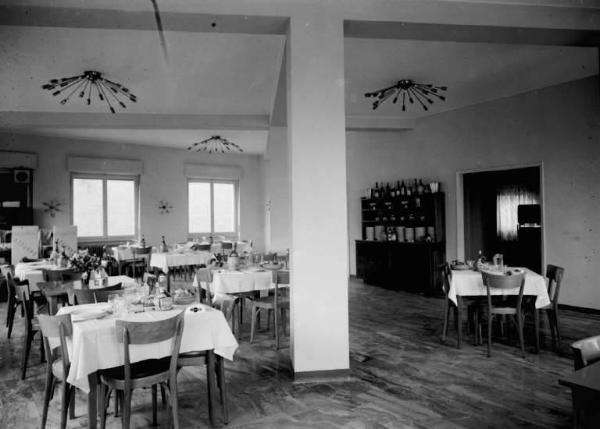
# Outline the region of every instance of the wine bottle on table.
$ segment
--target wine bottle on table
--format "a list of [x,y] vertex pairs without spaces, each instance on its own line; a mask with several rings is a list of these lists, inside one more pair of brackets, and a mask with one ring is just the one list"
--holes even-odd
[[159,251],[162,253],[166,253],[168,249],[165,239],[165,236],[163,235],[162,234],[161,243],[159,247]]
[[376,181],[373,196],[376,199],[378,199],[380,196],[378,183]]
[[400,187],[400,195],[402,196],[406,196],[407,194],[407,190],[404,181],[402,181]]

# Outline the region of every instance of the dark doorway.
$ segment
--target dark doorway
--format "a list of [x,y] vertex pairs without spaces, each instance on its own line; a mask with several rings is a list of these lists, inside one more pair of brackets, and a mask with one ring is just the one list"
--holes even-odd
[[542,236],[540,180],[540,166],[515,169],[469,173],[463,174],[465,237],[465,258],[475,260],[480,250],[490,260],[495,253],[501,253],[504,258],[504,263],[511,266],[523,266],[540,273],[542,268]]

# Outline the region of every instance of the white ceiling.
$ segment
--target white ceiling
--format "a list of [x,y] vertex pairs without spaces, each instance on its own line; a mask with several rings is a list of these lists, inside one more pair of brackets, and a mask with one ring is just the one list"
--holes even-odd
[[[161,52],[157,31],[2,25],[0,29],[0,127],[17,131],[98,141],[110,141],[152,145],[185,149],[191,143],[217,133],[239,144],[250,154],[264,153],[268,135],[269,117],[273,108],[286,36],[277,35],[210,33],[165,31],[169,55],[168,63]],[[418,105],[409,106],[404,114],[400,107],[388,101],[374,111],[364,93],[391,85],[401,78],[448,86],[447,101],[436,101],[427,114],[435,114],[598,74],[598,49],[592,48],[512,45],[347,38],[345,42],[346,115],[360,119],[362,125],[371,120],[384,120],[391,123],[422,117],[424,112]],[[100,100],[89,106],[74,98],[64,106],[40,86],[50,79],[74,75],[89,69],[101,71],[110,79],[122,83],[138,96],[138,104],[129,103],[126,112],[111,115]],[[139,9],[150,4],[146,1],[127,6]],[[69,118],[54,125],[57,114]],[[165,3],[165,5],[182,7],[182,3]],[[74,1],[80,7],[86,2]]]
[[[348,115],[365,116],[385,116],[407,118],[415,118],[431,115],[550,86],[598,74],[598,50],[593,48],[446,42],[366,39],[345,39],[346,111]],[[372,111],[372,98],[365,98],[364,93],[394,85],[399,79],[411,79],[416,82],[447,86],[446,101],[435,101],[426,113],[418,104],[407,106],[406,112],[402,112],[401,104],[392,104],[390,99]]]

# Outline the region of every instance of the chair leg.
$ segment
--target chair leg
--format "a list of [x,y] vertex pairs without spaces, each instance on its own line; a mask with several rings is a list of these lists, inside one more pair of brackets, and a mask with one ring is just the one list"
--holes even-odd
[[70,386],[64,379],[62,383],[61,411],[61,421],[60,425],[61,429],[65,429],[66,428],[68,408],[70,393]]
[[490,311],[488,309],[488,317],[487,321],[488,327],[487,325],[488,331],[488,337],[487,352],[487,356],[491,358],[491,349],[492,329],[492,316]]
[[41,429],[45,429],[47,418],[49,403],[52,395],[53,385],[53,376],[52,372],[49,367],[46,372],[45,391],[43,408],[42,415]]
[[551,311],[555,314],[553,316],[554,322],[554,326],[556,333],[557,347],[557,351],[561,351],[561,338],[559,328],[559,320],[558,311],[556,310]]
[[[45,349],[43,340],[43,336],[40,341],[40,363],[44,363],[46,361],[45,354]],[[41,336],[41,332],[40,330],[40,334]]]
[[14,305],[9,307],[9,316],[7,338],[10,339],[13,327],[14,319],[16,311],[16,306]]
[[152,391],[152,422],[153,426],[157,426],[157,385],[152,385],[151,389]]
[[222,410],[222,415],[224,424],[228,424],[229,421],[228,416],[228,405],[226,387],[225,371],[223,358],[220,356],[216,356],[217,377],[218,387],[219,387],[220,399]]
[[287,333],[286,327],[287,329],[287,310],[284,308],[282,308],[281,311],[281,319],[282,331],[285,336],[289,335]]
[[107,398],[109,391],[103,383],[99,383],[98,388],[98,410],[100,414],[100,428],[105,429],[106,423],[106,410],[108,406],[107,402]]
[[164,385],[161,384],[160,386],[161,390],[161,401],[163,406],[167,404],[166,394],[165,393],[165,389]]
[[253,305],[252,308],[251,313],[252,311],[251,318],[251,328],[250,343],[252,343],[254,339],[255,330],[257,317],[259,312],[259,309]]
[[21,369],[21,379],[24,380],[26,376],[27,365],[31,347],[33,333],[32,333],[29,329],[24,338],[24,352],[22,356]]
[[457,334],[457,348],[459,349],[461,348],[462,338],[462,321],[460,305],[455,306],[455,319]]
[[552,349],[556,350],[556,344],[555,325],[554,320],[553,313],[551,310],[547,310],[546,313],[548,318],[548,322],[550,329],[552,345]]
[[522,314],[517,314],[516,317],[517,318],[518,330],[521,352],[523,358],[525,357],[524,340],[524,333],[523,331],[524,319]]
[[533,310],[534,316],[535,336],[535,352],[539,354],[540,346],[540,327],[539,314],[539,310],[535,308]]
[[75,418],[75,397],[76,391],[74,386],[70,386],[69,403],[69,419],[71,420]]
[[280,344],[279,337],[279,316],[277,311],[273,310],[274,323],[275,337],[275,341],[276,349],[279,350],[279,342]]
[[168,388],[170,405],[172,418],[172,425],[174,429],[179,429],[178,406],[177,387],[176,383],[176,379],[169,383]]
[[125,390],[123,395],[122,412],[122,425],[123,429],[129,429],[130,425],[131,407],[131,398],[132,394],[131,390]]

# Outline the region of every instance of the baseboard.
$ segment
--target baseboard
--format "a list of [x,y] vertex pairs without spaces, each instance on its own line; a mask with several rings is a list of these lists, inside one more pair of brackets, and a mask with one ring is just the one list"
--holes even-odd
[[563,304],[558,304],[559,309],[563,310],[567,310],[582,313],[589,314],[600,315],[600,309],[596,309],[583,307],[567,305]]
[[349,381],[350,377],[350,369],[340,369],[336,370],[307,371],[294,372],[294,383],[309,383],[332,382],[344,382]]

